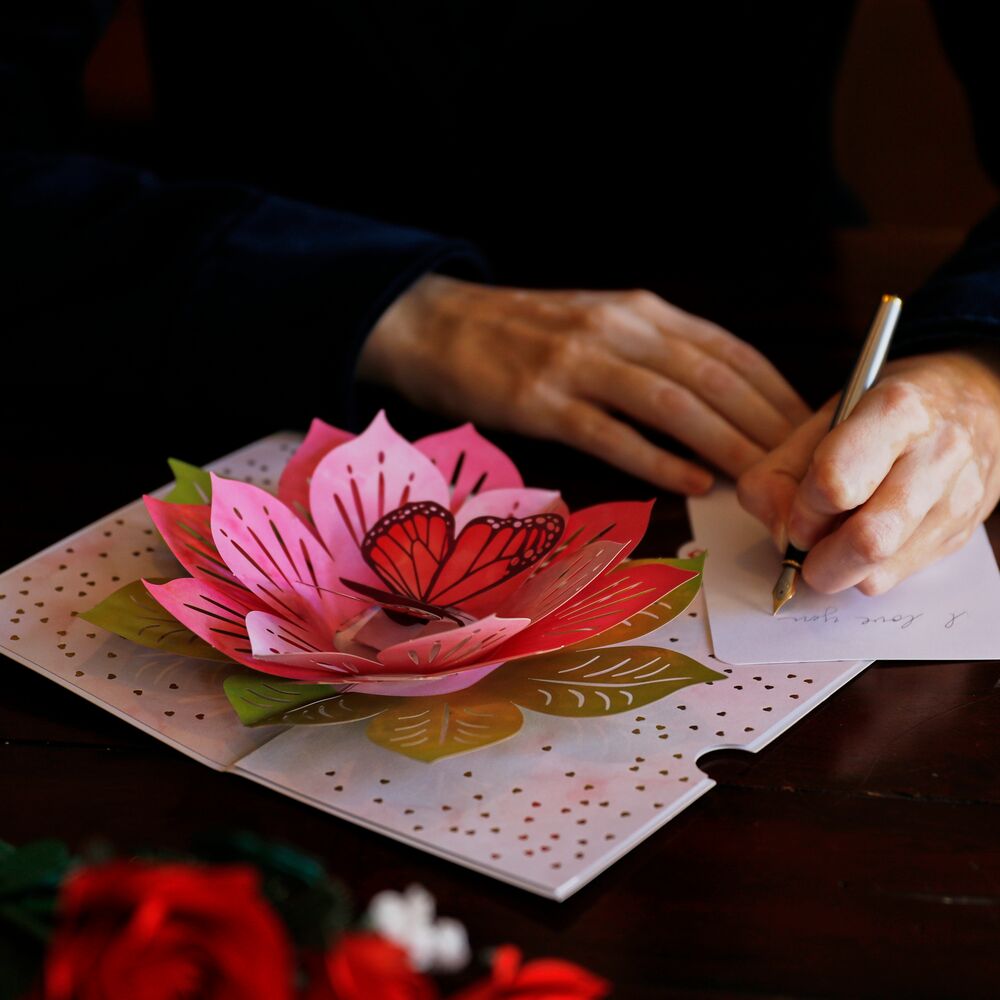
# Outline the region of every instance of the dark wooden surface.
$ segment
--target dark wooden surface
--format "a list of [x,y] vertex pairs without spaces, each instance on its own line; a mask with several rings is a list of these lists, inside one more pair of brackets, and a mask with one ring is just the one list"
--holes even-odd
[[[564,904],[548,902],[373,834],[250,783],[203,767],[17,664],[4,660],[0,712],[0,836],[16,843],[42,836],[61,836],[76,846],[100,836],[125,849],[155,845],[185,847],[197,832],[216,825],[243,827],[294,843],[320,856],[343,877],[360,902],[379,889],[420,881],[438,897],[441,911],[464,920],[477,946],[512,940],[532,954],[554,954],[577,960],[615,981],[618,997],[982,997],[995,995],[1000,962],[1000,663],[876,664],[758,755],[721,751],[701,763],[719,786]],[[9,432],[21,488],[4,490],[1,563],[7,566],[164,480],[158,437],[151,455],[84,449],[67,426],[43,428],[26,420]],[[559,450],[513,444],[516,457],[551,474],[554,461],[572,503],[650,492]],[[688,535],[681,501],[664,496],[643,554],[672,552]],[[243,442],[236,427],[199,437],[199,462]],[[1000,538],[1000,518],[991,523],[994,546]]]

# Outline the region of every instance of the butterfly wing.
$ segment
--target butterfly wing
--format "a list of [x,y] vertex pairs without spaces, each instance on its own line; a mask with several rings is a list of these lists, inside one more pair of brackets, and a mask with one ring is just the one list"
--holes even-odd
[[538,562],[558,544],[564,529],[564,520],[559,514],[547,513],[518,518],[487,516],[471,519],[456,540],[454,516],[444,507],[428,500],[405,504],[381,518],[366,535],[361,546],[364,559],[392,594],[379,596],[369,587],[366,594],[388,605],[386,598],[396,594],[398,605],[424,611],[436,608],[453,608],[503,582]]
[[433,581],[425,600],[432,605],[459,607],[465,602],[502,583],[538,562],[558,544],[564,530],[564,519],[558,514],[547,513],[518,518],[502,518],[491,516],[475,518],[465,526]]
[[426,605],[433,582],[454,546],[454,517],[446,508],[433,501],[419,501],[405,504],[382,517],[366,534],[361,549],[364,559],[392,593]]

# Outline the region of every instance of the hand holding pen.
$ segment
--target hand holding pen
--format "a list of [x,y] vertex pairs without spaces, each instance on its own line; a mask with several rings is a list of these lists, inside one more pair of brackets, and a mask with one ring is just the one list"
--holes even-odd
[[897,359],[835,426],[830,426],[841,400],[848,401],[848,391],[835,398],[794,431],[786,441],[741,476],[738,483],[741,504],[768,527],[781,553],[791,545],[807,554],[801,562],[803,579],[815,590],[831,594],[854,586],[871,595],[885,592],[909,574],[961,546],[1000,498],[1000,365],[984,353],[951,351]]

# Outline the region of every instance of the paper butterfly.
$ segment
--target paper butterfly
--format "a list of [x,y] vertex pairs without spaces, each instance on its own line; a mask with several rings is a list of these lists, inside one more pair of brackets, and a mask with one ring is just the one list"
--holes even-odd
[[434,501],[409,502],[385,515],[366,533],[361,548],[364,560],[385,584],[387,592],[345,579],[344,584],[390,609],[423,618],[448,618],[465,621],[457,610],[465,602],[501,584],[540,561],[558,544],[564,530],[564,520],[559,514],[547,513],[521,517],[481,516],[468,521],[456,538],[454,515]]

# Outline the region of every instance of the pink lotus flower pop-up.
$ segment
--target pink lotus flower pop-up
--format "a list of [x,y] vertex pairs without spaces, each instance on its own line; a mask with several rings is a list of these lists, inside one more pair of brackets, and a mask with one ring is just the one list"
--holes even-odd
[[630,618],[696,574],[672,566],[649,563],[615,571],[645,534],[652,503],[604,504],[570,513],[557,492],[525,487],[512,460],[468,425],[409,443],[380,415],[356,438],[317,419],[281,477],[277,497],[253,485],[213,476],[211,504],[178,504],[145,497],[146,506],[164,539],[191,577],[144,585],[162,607],[215,649],[256,670],[293,679],[347,685],[362,693],[404,695],[444,694],[470,686],[502,664],[588,640]]

